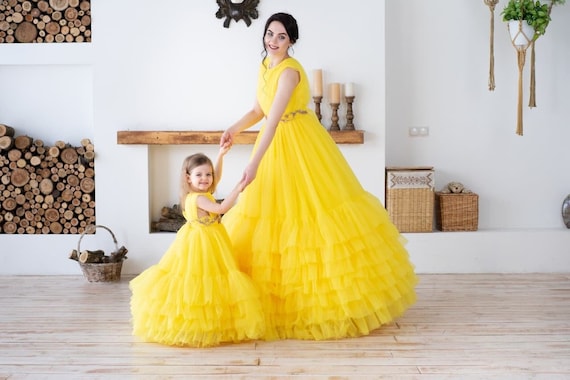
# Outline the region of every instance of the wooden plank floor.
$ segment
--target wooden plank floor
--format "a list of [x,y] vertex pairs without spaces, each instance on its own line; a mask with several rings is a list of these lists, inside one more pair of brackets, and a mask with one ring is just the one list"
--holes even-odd
[[82,276],[0,276],[0,379],[190,379],[194,378],[345,379],[570,379],[570,274],[456,274],[452,275],[421,275],[418,290],[418,302],[400,319],[366,337],[334,341],[302,341],[250,342],[205,349],[179,348],[141,342],[131,335],[128,278],[116,283],[88,283]]

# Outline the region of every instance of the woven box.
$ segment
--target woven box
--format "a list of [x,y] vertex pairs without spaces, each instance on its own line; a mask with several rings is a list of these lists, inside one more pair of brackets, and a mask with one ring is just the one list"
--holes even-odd
[[463,193],[457,194],[436,192],[436,204],[435,208],[436,214],[436,228],[441,231],[476,231],[478,228],[478,195],[474,193]]
[[433,232],[434,207],[434,172],[433,167],[386,167],[386,208],[393,222],[400,232]]

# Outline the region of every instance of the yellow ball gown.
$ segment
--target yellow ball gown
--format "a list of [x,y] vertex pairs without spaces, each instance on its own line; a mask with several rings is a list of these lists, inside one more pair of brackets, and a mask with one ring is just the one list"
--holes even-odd
[[184,215],[187,221],[178,231],[174,241],[157,264],[150,267],[130,281],[129,285],[132,293],[130,305],[132,314],[133,334],[148,342],[156,342],[169,345],[203,347],[214,346],[226,342],[236,342],[260,338],[265,330],[263,313],[258,291],[248,276],[238,270],[237,264],[233,255],[231,242],[223,225],[219,223],[219,218],[215,213],[207,217],[198,218],[196,200],[198,195],[204,195],[215,201],[211,194],[203,193],[191,193],[186,197]]
[[[300,80],[277,128],[276,133],[258,168],[256,179],[242,193],[236,205],[222,218],[234,247],[236,258],[241,269],[249,274],[261,291],[261,298],[266,320],[266,330],[262,339],[333,339],[362,336],[402,315],[416,300],[415,287],[417,279],[400,233],[390,220],[382,202],[363,188],[334,141],[309,107],[310,91],[307,76],[299,62],[293,58],[287,58],[273,68],[267,68],[267,59],[261,65],[258,79],[257,98],[265,114],[269,112],[276,91],[279,76],[284,69],[292,68],[300,73]],[[266,129],[263,124],[253,150]]]

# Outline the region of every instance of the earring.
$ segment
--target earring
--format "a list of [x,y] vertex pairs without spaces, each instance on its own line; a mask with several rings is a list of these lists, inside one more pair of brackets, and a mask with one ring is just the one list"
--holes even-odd
[[288,49],[289,50],[291,55],[294,55],[294,50],[293,45],[290,45]]

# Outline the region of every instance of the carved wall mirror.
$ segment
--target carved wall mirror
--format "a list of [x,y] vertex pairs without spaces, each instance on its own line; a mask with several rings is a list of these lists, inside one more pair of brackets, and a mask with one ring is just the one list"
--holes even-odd
[[243,1],[235,0],[236,1],[228,0],[216,0],[219,7],[218,11],[216,13],[216,17],[219,19],[225,18],[223,25],[225,28],[229,28],[230,23],[232,19],[237,22],[240,20],[244,21],[248,27],[251,25],[252,19],[258,19],[258,12],[256,8],[259,4],[259,0],[241,0]]

